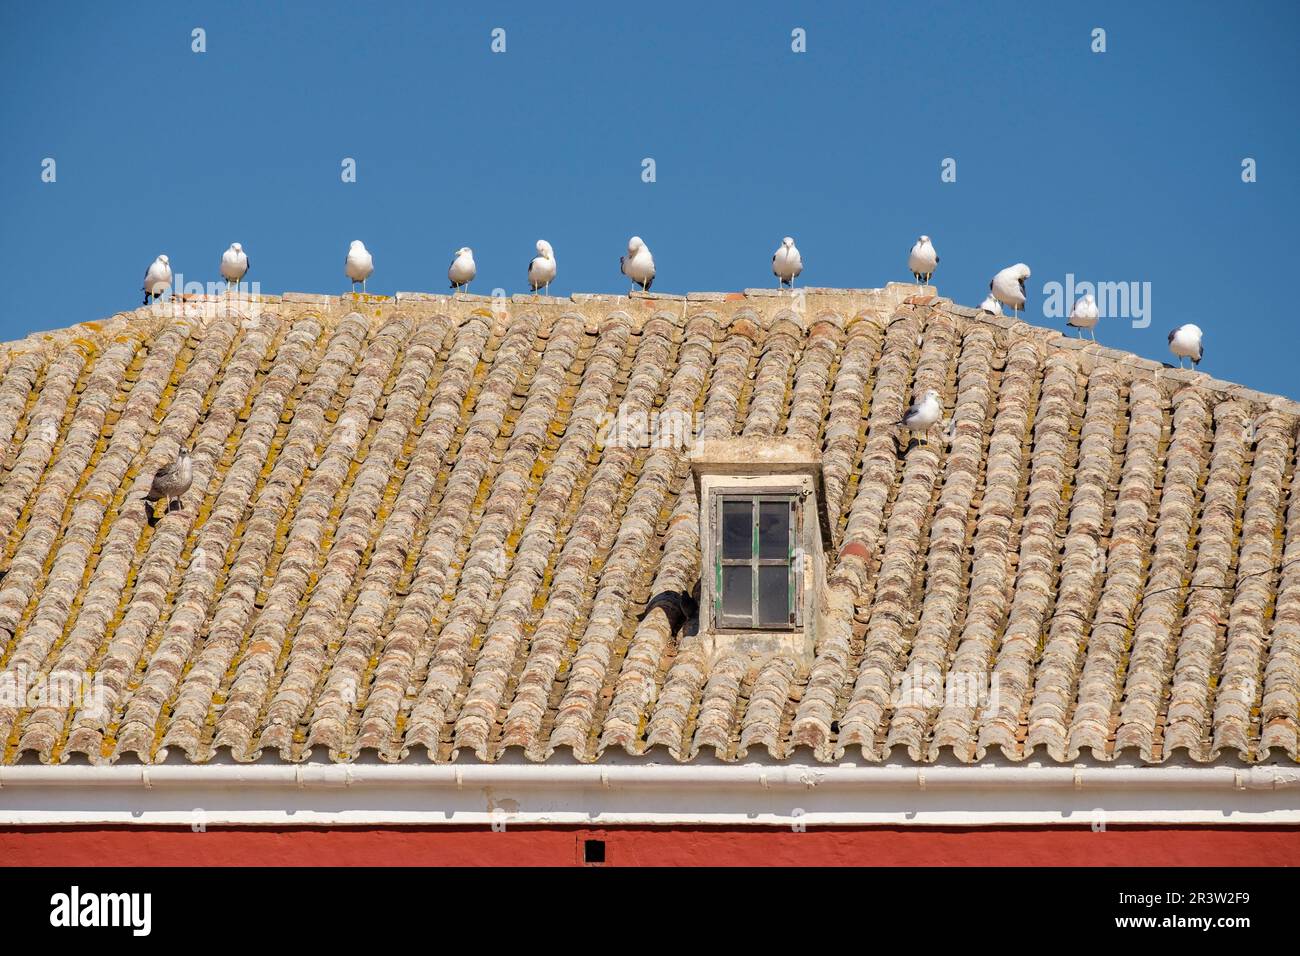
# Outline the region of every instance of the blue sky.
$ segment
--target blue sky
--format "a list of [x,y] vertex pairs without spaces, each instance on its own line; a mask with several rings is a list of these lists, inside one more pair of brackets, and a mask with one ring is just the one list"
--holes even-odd
[[[977,306],[995,270],[1021,260],[1032,266],[1030,321],[1061,326],[1042,312],[1046,282],[1150,283],[1149,327],[1103,318],[1101,342],[1167,360],[1166,331],[1186,321],[1205,329],[1205,372],[1300,398],[1291,362],[1300,340],[1289,299],[1290,231],[1300,214],[1297,180],[1300,5],[1291,2],[1185,3],[654,3],[637,16],[629,4],[563,2],[504,5],[309,3],[6,4],[0,14],[0,254],[8,265],[0,338],[97,318],[137,305],[143,268],[162,251],[188,281],[216,281],[219,255],[231,240],[244,243],[262,291],[345,292],[342,264],[349,239],[363,238],[377,260],[369,291],[444,290],[452,250],[472,245],[480,270],[473,291],[525,291],[524,269],[537,237],[552,241],[560,267],[553,293],[626,291],[616,263],[630,234],[644,236],[658,260],[657,292],[724,291],[771,284],[770,254],[786,233],[798,240],[808,285],[866,287],[906,278],[906,252],[917,233],[931,234],[943,260],[935,281],[943,295]],[[356,159],[357,182],[341,182],[343,158]],[[1257,182],[1242,183],[1243,158],[1257,161]],[[505,29],[506,53],[491,52],[492,29]],[[956,182],[941,182],[943,159],[956,159]],[[191,52],[194,28],[206,30],[206,53]],[[793,29],[806,30],[806,53],[791,51]],[[1106,53],[1091,52],[1095,27],[1106,30]],[[40,181],[45,157],[56,160],[56,182]],[[656,182],[641,181],[644,158],[654,158]]]

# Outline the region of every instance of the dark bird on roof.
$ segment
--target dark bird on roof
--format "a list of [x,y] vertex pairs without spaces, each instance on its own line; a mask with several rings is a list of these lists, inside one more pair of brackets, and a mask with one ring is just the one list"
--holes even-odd
[[151,526],[155,520],[154,504],[161,499],[167,499],[165,514],[171,512],[173,503],[188,491],[192,485],[193,471],[192,459],[188,448],[182,446],[178,451],[176,459],[172,463],[162,466],[154,476],[150,489],[146,494],[146,511]]

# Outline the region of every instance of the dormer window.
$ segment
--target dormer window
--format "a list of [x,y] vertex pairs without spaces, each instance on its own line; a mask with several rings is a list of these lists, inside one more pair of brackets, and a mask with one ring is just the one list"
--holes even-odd
[[700,442],[690,452],[700,507],[701,585],[699,630],[715,655],[735,650],[757,658],[783,652],[811,662],[824,565],[823,542],[829,539],[828,521],[821,500],[820,454],[816,446],[804,439],[739,438]]
[[801,549],[799,493],[793,489],[787,492],[762,494],[714,494],[715,577],[713,618],[719,627],[749,629],[791,629],[800,626],[802,604],[797,572]]

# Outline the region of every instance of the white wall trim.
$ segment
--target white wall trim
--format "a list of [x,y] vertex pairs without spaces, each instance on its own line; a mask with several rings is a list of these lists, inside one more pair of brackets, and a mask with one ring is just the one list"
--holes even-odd
[[583,765],[403,765],[304,764],[300,765],[0,766],[0,825],[82,825],[93,824],[206,826],[379,825],[723,825],[838,826],[883,825],[957,826],[1074,825],[1096,829],[1112,824],[1300,824],[1300,767],[950,767]]

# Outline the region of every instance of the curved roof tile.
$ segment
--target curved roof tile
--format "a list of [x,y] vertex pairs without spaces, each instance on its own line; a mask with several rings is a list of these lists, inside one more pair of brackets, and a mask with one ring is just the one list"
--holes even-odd
[[[9,344],[0,359],[0,737],[4,762],[254,759],[496,760],[514,747],[535,761],[561,750],[590,762],[606,751],[737,760],[759,749],[774,759],[979,760],[992,751],[1010,760],[1134,759],[1157,764],[1185,751],[1193,761],[1300,759],[1300,454],[1295,403],[893,286],[880,290],[752,290],[744,295],[519,297],[460,296],[192,298]],[[706,438],[794,436],[819,443],[832,534],[826,616],[811,666],[785,655],[754,661],[734,652],[713,661],[691,618],[700,569],[696,493],[679,443],[683,424]],[[142,501],[155,470],[186,443],[194,450],[194,480],[180,507],[150,523]],[[893,424],[916,391],[937,388],[951,419],[942,440],[901,448]],[[898,692],[938,681],[939,698]],[[637,440],[609,442],[611,427]]]

